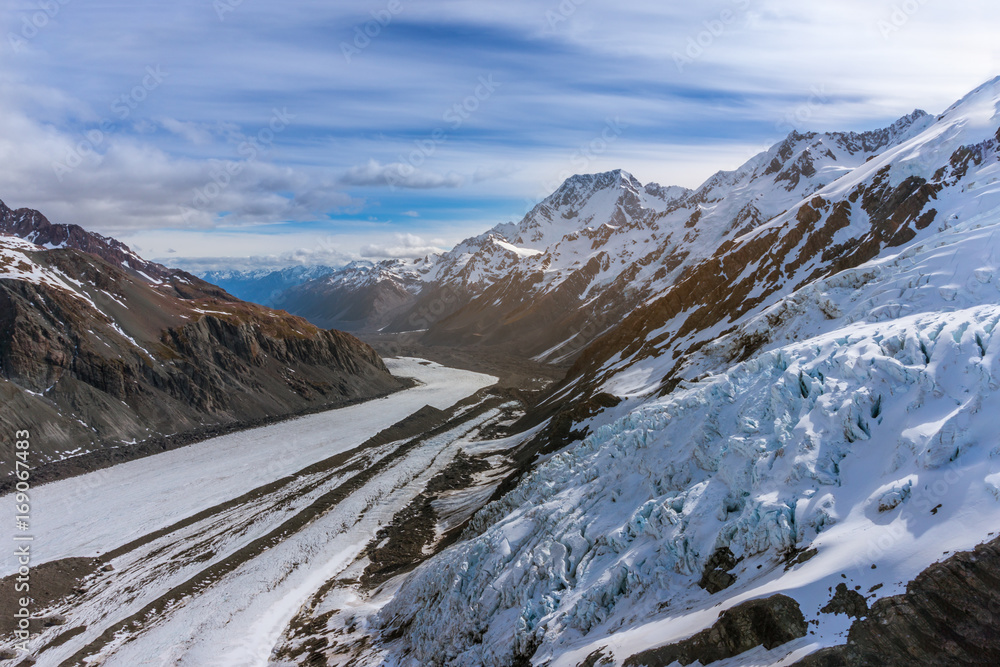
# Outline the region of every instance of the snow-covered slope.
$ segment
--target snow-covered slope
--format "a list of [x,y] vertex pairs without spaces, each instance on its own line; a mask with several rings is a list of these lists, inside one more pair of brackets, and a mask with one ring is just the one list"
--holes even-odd
[[67,275],[56,267],[37,261],[35,253],[44,253],[44,248],[17,237],[0,234],[0,280],[11,280],[27,282],[60,290],[92,306],[93,302],[88,295],[79,289],[80,283]]
[[[847,599],[868,608],[875,600],[901,593],[916,575],[950,554],[989,541],[1000,527],[1000,446],[993,417],[1000,407],[1000,94],[1000,77],[981,87],[936,118],[918,114],[866,143],[855,135],[816,135],[808,140],[810,154],[818,141],[835,156],[810,161],[780,211],[768,211],[747,229],[727,230],[705,222],[726,220],[739,201],[702,195],[725,214],[708,212],[691,227],[721,242],[587,350],[550,403],[571,404],[604,391],[623,401],[574,424],[589,434],[539,462],[509,493],[477,514],[461,542],[418,568],[381,610],[364,621],[381,640],[366,655],[392,665],[622,664],[646,650],[678,642],[712,625],[724,609],[781,592],[796,602],[809,625],[806,635],[767,650],[761,647],[716,665],[789,665],[823,647],[844,644],[852,619],[837,611]],[[763,157],[741,174],[718,175],[715,184],[759,183],[769,168]],[[834,149],[850,145],[853,163]],[[834,177],[814,181],[826,168]]]
[[[617,659],[682,638],[712,623],[720,608],[780,591],[799,601],[805,617],[813,620],[830,599],[829,589],[842,581],[878,596],[893,595],[944,552],[972,548],[1000,526],[1000,454],[990,416],[1000,409],[1000,340],[992,335],[1000,316],[1000,305],[857,326],[771,351],[596,428],[591,436],[540,466],[511,493],[479,514],[471,530],[483,532],[420,568],[375,622],[388,635],[405,628],[403,640],[389,644],[389,654],[405,665],[502,665],[531,656],[535,664],[575,665],[600,646],[612,646]],[[709,557],[727,547],[738,561],[733,587],[713,595],[697,586]],[[783,652],[841,643],[846,626],[841,618],[821,616],[815,634]],[[785,571],[787,561],[807,548],[818,550],[814,559]]]

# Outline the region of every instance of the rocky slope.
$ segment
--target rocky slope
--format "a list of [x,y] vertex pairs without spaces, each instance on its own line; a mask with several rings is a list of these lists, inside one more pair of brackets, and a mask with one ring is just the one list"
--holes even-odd
[[63,248],[73,248],[101,258],[107,262],[132,273],[140,272],[148,279],[161,279],[176,272],[159,264],[145,260],[136,254],[124,244],[115,239],[90,232],[77,225],[67,224],[53,224],[38,211],[25,208],[13,210],[0,201],[0,234],[20,237],[46,249]]
[[796,663],[796,667],[859,667],[875,664],[968,665],[995,666],[1000,652],[1000,538],[969,551],[957,554],[927,569],[907,585],[905,593],[879,600],[866,615],[851,626],[847,643],[820,651]]
[[51,225],[38,212],[2,208],[5,229],[19,235],[0,235],[0,392],[4,404],[0,427],[8,431],[31,430],[35,465],[57,462],[125,458],[152,442],[157,449],[185,436],[251,420],[288,415],[388,393],[400,387],[371,348],[347,334],[321,330],[302,319],[237,300],[224,291],[190,275],[142,260],[121,243],[71,227]]

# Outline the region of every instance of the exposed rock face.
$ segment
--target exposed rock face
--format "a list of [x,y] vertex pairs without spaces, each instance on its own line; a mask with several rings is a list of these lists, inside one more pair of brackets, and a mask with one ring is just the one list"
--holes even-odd
[[624,662],[625,667],[666,667],[676,661],[683,665],[689,665],[697,661],[703,665],[733,657],[759,646],[770,649],[803,636],[807,633],[807,625],[797,602],[787,596],[778,594],[768,598],[752,600],[737,605],[723,612],[715,624],[684,641],[633,655]]
[[881,599],[873,605],[868,618],[856,621],[850,629],[846,645],[822,650],[797,663],[797,667],[858,667],[870,665],[989,666],[1000,664],[1000,538],[977,547],[972,551],[957,554],[927,569],[908,585],[904,594]]
[[[239,301],[218,288],[182,272],[132,261],[129,249],[113,240],[92,239],[99,249],[123,253],[124,266],[67,246],[48,250],[12,237],[0,235],[0,392],[5,408],[0,417],[0,428],[33,432],[35,465],[113,447],[117,457],[128,453],[130,443],[289,415],[383,395],[401,387],[372,348],[346,333],[322,330],[297,317]],[[79,228],[35,224],[34,231],[68,230],[72,240]],[[41,216],[14,212],[14,219],[39,221]],[[91,248],[85,237],[78,245]]]
[[729,572],[734,569],[738,562],[729,547],[721,547],[714,552],[705,565],[702,578],[699,582],[699,586],[713,594],[730,587],[735,581],[737,577]]
[[867,603],[864,597],[855,590],[848,589],[847,585],[843,583],[839,583],[831,600],[828,604],[821,609],[821,613],[834,614],[845,614],[850,617],[855,618],[862,618],[868,615],[869,611]]

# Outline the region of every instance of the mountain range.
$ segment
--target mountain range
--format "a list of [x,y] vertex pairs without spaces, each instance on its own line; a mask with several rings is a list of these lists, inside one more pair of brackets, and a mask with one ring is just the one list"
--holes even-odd
[[[695,190],[641,183],[625,170],[571,177],[516,224],[504,223],[441,254],[413,260],[388,260],[377,263],[356,263],[270,295],[268,303],[305,317],[317,324],[358,332],[403,332],[420,330],[423,343],[492,346],[546,360],[571,360],[596,337],[640,305],[670,289],[727,242],[738,239],[785,212],[873,158],[919,134],[934,123],[934,118],[919,109],[884,129],[861,133],[794,133],[734,171],[717,173]],[[273,281],[273,272],[261,280]]]
[[38,435],[36,457],[37,479],[156,451],[255,420],[282,417],[381,395],[402,387],[371,348],[348,334],[321,330],[303,319],[242,301],[195,276],[142,259],[122,243],[72,225],[54,224],[34,209],[10,209],[0,201],[0,392],[5,406],[0,422],[9,431],[26,429]]
[[[117,241],[0,205],[0,383],[8,431],[27,420],[53,466],[82,455],[124,456],[130,446],[166,447],[165,438],[379,396],[402,386],[367,343],[326,327],[347,329],[374,343],[395,336],[428,353],[444,349],[567,369],[564,378],[533,393],[509,386],[398,424],[436,426],[418,439],[373,432],[371,448],[327,479],[314,467],[282,479],[313,513],[292,528],[279,523],[251,556],[236,536],[210,542],[217,561],[172,583],[170,602],[120,621],[87,645],[113,658],[159,630],[171,642],[170,615],[205,610],[233,571],[255,581],[310,576],[282,604],[290,624],[267,612],[259,626],[284,628],[260,664],[537,667],[716,665],[995,665],[1000,653],[1000,447],[995,420],[1000,402],[1000,76],[979,87],[937,116],[917,110],[885,128],[867,132],[795,132],[733,171],[720,171],[695,189],[641,183],[625,170],[571,177],[517,222],[504,222],[440,255],[327,268],[212,275],[235,291],[289,312],[249,303],[195,276],[143,260]],[[299,531],[312,535],[311,553],[346,535],[344,549],[371,540],[359,555],[312,572],[278,548]],[[224,522],[242,523],[237,504],[219,506]],[[253,520],[270,521],[285,510],[253,510]],[[401,468],[381,483],[375,477],[399,461]],[[247,609],[260,591],[239,591]],[[378,511],[383,497],[397,504],[384,516]]]

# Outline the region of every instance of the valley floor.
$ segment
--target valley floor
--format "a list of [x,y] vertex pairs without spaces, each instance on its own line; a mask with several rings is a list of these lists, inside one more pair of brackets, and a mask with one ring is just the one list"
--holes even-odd
[[[89,657],[105,665],[265,665],[301,608],[333,579],[350,568],[365,570],[374,556],[390,569],[402,567],[443,538],[449,529],[462,523],[491,493],[503,468],[502,443],[485,452],[474,442],[478,433],[513,421],[519,406],[491,389],[498,378],[406,357],[387,361],[394,375],[416,378],[418,386],[383,399],[226,436],[40,487],[32,496],[35,635],[30,645],[38,665],[82,664]],[[474,479],[475,491],[443,505],[415,545],[397,535],[390,554],[378,556],[392,540],[381,536],[396,515],[420,499],[431,481],[443,491]],[[17,572],[16,559],[5,553],[0,576]],[[12,575],[0,582],[1,598],[13,600]],[[2,646],[12,647],[5,608]],[[13,506],[13,496],[3,496],[0,505]]]
[[562,381],[570,364],[544,363],[520,356],[514,350],[493,346],[430,346],[422,344],[413,334],[373,334],[357,333],[358,337],[373,347],[384,357],[417,357],[431,360],[446,366],[497,376],[497,388],[537,391],[551,383]]

